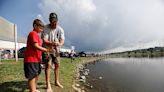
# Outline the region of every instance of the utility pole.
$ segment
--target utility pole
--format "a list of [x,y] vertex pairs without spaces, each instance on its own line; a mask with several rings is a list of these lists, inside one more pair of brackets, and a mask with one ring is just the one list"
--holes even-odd
[[17,62],[18,61],[18,57],[17,46],[17,26],[18,25],[14,24],[14,34],[15,46],[15,61]]

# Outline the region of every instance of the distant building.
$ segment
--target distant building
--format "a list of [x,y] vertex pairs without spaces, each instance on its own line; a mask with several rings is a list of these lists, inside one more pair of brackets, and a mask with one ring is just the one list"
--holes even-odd
[[66,52],[71,53],[71,49],[64,47],[59,50],[62,52]]
[[[0,49],[7,49],[14,50],[15,48],[15,42],[10,41],[6,41],[0,40]],[[17,43],[17,48],[19,49],[23,47],[26,47],[26,44],[24,43]]]

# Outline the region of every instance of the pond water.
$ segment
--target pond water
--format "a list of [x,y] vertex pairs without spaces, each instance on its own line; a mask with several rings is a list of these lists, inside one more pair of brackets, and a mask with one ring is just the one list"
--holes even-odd
[[87,82],[91,87],[89,92],[164,92],[164,58],[110,58],[102,60],[101,60],[90,63],[85,65],[87,69],[91,70],[90,71],[89,75],[87,77]]

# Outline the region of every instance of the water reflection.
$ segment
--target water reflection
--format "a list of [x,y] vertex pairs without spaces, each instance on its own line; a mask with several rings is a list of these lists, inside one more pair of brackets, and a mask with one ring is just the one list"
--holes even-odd
[[[108,59],[103,60],[99,61],[95,61],[94,63],[87,64],[86,67],[87,68],[90,70],[90,73],[88,77],[87,78],[87,82],[94,86],[93,87],[90,91],[91,92],[164,92],[164,58],[110,58]],[[101,79],[99,78],[102,77]]]

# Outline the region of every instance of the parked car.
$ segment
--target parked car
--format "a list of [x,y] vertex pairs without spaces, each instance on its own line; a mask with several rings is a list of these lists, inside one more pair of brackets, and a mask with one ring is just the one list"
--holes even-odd
[[75,57],[79,57],[80,56],[79,53],[75,53],[74,55]]
[[18,50],[18,58],[24,58],[24,55],[26,47],[22,47],[22,48]]
[[2,54],[10,54],[10,50],[4,50],[3,49]]
[[79,56],[82,57],[86,57],[86,53],[83,51],[81,52],[79,52]]
[[69,53],[67,52],[60,52],[60,56],[63,57],[69,57]]
[[7,59],[11,58],[11,51],[9,50],[3,50],[1,53],[1,58],[3,59]]

